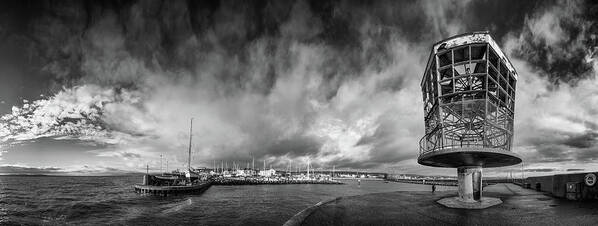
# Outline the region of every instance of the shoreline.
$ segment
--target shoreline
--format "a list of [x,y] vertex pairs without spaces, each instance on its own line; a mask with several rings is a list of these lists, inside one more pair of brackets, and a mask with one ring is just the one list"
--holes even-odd
[[[429,185],[450,186],[458,186],[458,181],[456,180],[433,180],[413,179],[385,179],[385,181],[403,183]],[[487,180],[483,180],[483,186],[487,186],[496,184],[501,183],[511,183],[518,184],[518,182],[506,179],[491,179]]]
[[274,185],[297,184],[321,184],[340,185],[345,184],[341,182],[334,180],[290,180],[286,179],[282,180],[272,180],[260,178],[242,179],[227,179],[219,178],[212,180],[212,185],[221,186],[226,186],[249,185]]
[[458,184],[456,180],[452,181],[453,180],[432,180],[410,179],[387,179],[385,180],[391,182],[404,183],[415,184],[426,185],[430,185],[449,186],[457,186]]

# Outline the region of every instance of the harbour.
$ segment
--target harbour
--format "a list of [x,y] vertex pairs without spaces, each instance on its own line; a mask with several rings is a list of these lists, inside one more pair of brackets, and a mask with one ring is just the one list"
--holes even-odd
[[0,173],[0,225],[240,225],[244,226],[397,225],[598,225],[598,1],[581,0],[469,1],[249,0],[245,1],[135,0],[63,1],[47,0],[0,0]]
[[[425,185],[394,183],[385,183],[381,180],[362,180],[359,185],[356,179],[342,180],[344,184],[338,185],[324,184],[294,184],[243,186],[213,186],[199,194],[179,194],[170,196],[142,195],[132,192],[131,184],[141,183],[142,174],[126,176],[93,177],[45,176],[0,176],[0,193],[4,207],[0,214],[1,224],[117,224],[136,225],[159,224],[240,225],[281,225],[299,211],[321,201],[341,196],[351,196],[372,193],[400,191],[429,191],[431,186]],[[440,191],[455,189],[454,187],[438,187]]]
[[340,181],[331,179],[322,180],[314,179],[305,179],[283,178],[271,178],[249,177],[244,178],[216,178],[212,180],[212,185],[230,185],[228,186],[237,185],[274,185],[297,184],[332,184],[339,185],[344,184]]
[[[149,173],[149,163],[146,167],[146,173],[143,177],[143,183],[133,185],[134,191],[137,193],[148,195],[166,196],[182,194],[200,194],[213,185],[269,185],[292,184],[344,184],[341,182],[333,179],[336,173],[333,166],[332,172],[315,172],[312,170],[310,175],[310,160],[307,161],[305,174],[301,173],[297,170],[294,176],[292,170],[290,161],[286,172],[278,171],[272,168],[266,169],[266,160],[263,161],[263,170],[255,170],[255,160],[252,158],[252,168],[246,168],[242,169],[235,163],[232,164],[233,168],[228,168],[228,161],[225,169],[223,161],[220,169],[216,168],[215,160],[213,169],[201,168],[196,169],[191,166],[193,129],[193,118],[190,119],[188,152],[187,161],[187,169],[182,171],[178,169],[171,172],[163,172],[153,175]],[[368,178],[371,176],[365,173],[360,176],[357,172],[357,178]],[[162,161],[160,161],[160,171],[162,171]],[[355,177],[355,174],[351,174],[350,177]],[[343,176],[347,174],[338,173]],[[166,169],[168,170],[168,161]]]

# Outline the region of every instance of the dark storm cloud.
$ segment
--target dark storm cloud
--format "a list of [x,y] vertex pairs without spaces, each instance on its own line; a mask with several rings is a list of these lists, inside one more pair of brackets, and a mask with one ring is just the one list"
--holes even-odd
[[63,86],[68,86],[72,85],[73,80],[80,77],[79,65],[81,60],[80,53],[80,40],[86,26],[87,20],[84,12],[76,9],[84,9],[82,1],[62,1],[56,2],[44,1],[24,3],[23,1],[3,1],[0,5],[0,50],[0,75],[3,81],[0,90],[2,98],[9,104],[8,108],[0,105],[0,112],[6,113],[12,105],[16,105],[21,98],[30,99],[37,99],[41,93],[47,95],[56,92]]
[[575,148],[583,149],[584,148],[588,148],[596,146],[596,145],[598,141],[598,132],[591,131],[584,134],[579,135],[575,136],[572,136],[564,140],[563,143],[564,144],[570,147]]
[[522,26],[506,33],[502,40],[503,50],[507,53],[519,74],[517,90],[515,121],[515,143],[514,150],[522,155],[525,163],[537,168],[551,167],[555,168],[578,167],[582,164],[589,164],[586,168],[592,168],[590,160],[595,158],[596,149],[595,136],[596,101],[596,68],[595,55],[596,19],[589,13],[597,7],[593,1],[555,1],[553,2],[537,2],[535,10],[524,13]]
[[357,161],[353,159],[347,158],[339,158],[337,159],[333,159],[329,164],[323,165],[315,165],[316,167],[323,168],[331,168],[333,164],[337,169],[343,168],[346,169],[360,169],[377,168],[381,165],[380,164],[379,162],[371,161],[365,162],[361,161]]
[[[404,139],[408,137],[397,137],[396,135],[401,133],[401,123],[398,123],[399,120],[396,116],[386,115],[377,119],[379,120],[379,125],[373,134],[371,135],[362,136],[358,142],[354,145],[359,146],[370,145],[372,148],[369,154],[369,160],[375,163],[389,163],[398,162],[417,157],[418,152],[414,151],[411,152],[401,151],[402,149],[413,150],[417,150],[419,144],[411,142],[415,139]],[[404,134],[404,136],[412,135],[416,138],[417,134]]]
[[577,149],[576,152],[575,156],[577,161],[582,162],[592,162],[598,160],[598,147],[594,146],[592,147],[590,147],[581,149]]
[[[385,44],[398,35],[405,37],[408,41],[430,43],[439,38],[448,36],[447,30],[437,27],[464,18],[470,15],[495,19],[485,12],[509,11],[509,19],[494,23],[479,23],[466,24],[465,30],[479,30],[488,25],[502,31],[507,26],[517,27],[516,20],[521,17],[536,4],[532,2],[505,4],[475,2],[465,10],[465,14],[449,11],[444,15],[444,8],[457,7],[461,4],[422,4],[416,1],[389,1],[375,2],[341,1],[168,1],[168,5],[163,1],[63,1],[57,2],[41,1],[36,4],[20,4],[16,1],[5,1],[4,5],[6,22],[1,30],[4,38],[22,40],[15,43],[8,42],[6,46],[30,51],[22,59],[19,67],[32,69],[32,73],[23,73],[22,78],[34,80],[42,78],[42,82],[32,83],[55,92],[58,87],[85,82],[94,82],[127,87],[134,86],[142,72],[118,69],[120,63],[110,60],[131,57],[143,60],[139,63],[151,68],[158,67],[165,70],[201,70],[213,62],[208,58],[224,58],[233,60],[232,67],[219,69],[214,77],[226,84],[226,93],[235,92],[241,89],[252,89],[267,94],[284,68],[273,66],[286,58],[273,59],[280,54],[284,56],[293,40],[309,44],[323,44],[332,51],[322,74],[325,81],[322,85],[328,99],[332,98],[346,77],[360,76],[364,67],[383,68],[393,63]],[[257,40],[265,40],[266,49],[265,76],[255,83],[248,83],[244,73],[252,63],[250,49]],[[402,78],[398,77],[390,82],[382,83],[380,88],[395,90],[403,86]],[[425,12],[430,7],[447,18],[434,18],[419,12]],[[378,27],[363,33],[370,26]],[[505,33],[497,31],[499,38]],[[33,99],[36,95],[23,95]],[[498,8],[502,10],[487,10]]]
[[527,161],[531,162],[556,163],[561,162],[584,163],[595,161],[598,157],[598,148],[594,146],[583,148],[578,148],[565,145],[561,144],[542,144],[534,147],[537,150],[530,156],[525,156]]
[[[429,19],[430,14],[412,13],[416,11],[425,11],[430,7],[415,1],[399,3],[393,1],[373,3],[350,1],[209,1],[84,1],[62,2],[41,1],[37,4],[20,4],[16,2],[4,2],[2,37],[7,40],[19,40],[4,46],[29,50],[16,64],[16,70],[32,70],[17,77],[38,81],[34,84],[45,88],[32,90],[32,95],[18,94],[32,100],[44,89],[48,100],[27,105],[34,110],[20,109],[8,121],[5,133],[13,134],[12,141],[41,137],[68,131],[73,136],[86,135],[117,143],[131,143],[135,136],[153,136],[165,139],[181,139],[177,132],[168,133],[168,138],[154,132],[153,127],[171,119],[166,115],[151,115],[155,105],[162,106],[164,101],[159,95],[175,95],[167,101],[177,108],[189,104],[215,109],[215,117],[200,117],[210,127],[231,136],[201,140],[203,146],[218,151],[208,154],[213,158],[237,159],[241,156],[269,157],[317,155],[328,140],[327,134],[313,134],[314,124],[322,120],[313,107],[331,105],[333,101],[363,101],[338,96],[341,88],[360,79],[364,82],[374,78],[373,86],[364,91],[373,96],[379,92],[398,92],[413,81],[404,77],[413,76],[414,68],[395,76],[386,75],[397,62],[395,43],[437,40],[439,33],[429,33],[413,29],[426,27],[442,33],[443,29],[433,23],[442,22],[443,18]],[[397,149],[389,134],[376,143],[377,149],[369,154],[375,158],[372,162],[404,159],[406,155],[396,158]],[[126,152],[111,151],[104,155],[134,158]],[[80,125],[90,124],[88,129],[59,124],[65,120]],[[16,128],[31,131],[27,136],[15,136]],[[93,109],[100,106],[92,119],[87,119],[87,109]],[[55,98],[52,93],[72,93],[74,98],[61,94],[65,99]],[[29,121],[28,117],[45,119],[41,123]],[[46,111],[58,103],[60,107],[51,113]],[[327,114],[339,114],[333,105]],[[327,155],[345,150],[328,150]],[[84,117],[71,118],[66,112]],[[422,56],[408,56],[418,61]],[[221,123],[232,124],[229,128]],[[204,90],[199,95],[195,90]]]
[[[315,165],[357,168],[375,167],[415,159],[423,129],[419,82],[431,43],[455,34],[488,29],[502,46],[515,36],[519,42],[511,50],[514,60],[523,59],[534,67],[521,75],[535,78],[535,72],[554,81],[574,82],[591,75],[591,63],[583,60],[588,49],[595,45],[595,18],[589,15],[597,9],[591,2],[527,1],[371,1],[152,1],[42,1],[31,3],[4,0],[0,5],[0,65],[0,75],[9,75],[0,85],[0,97],[8,103],[0,106],[0,113],[8,113],[0,125],[0,137],[5,141],[20,141],[50,136],[67,135],[71,138],[111,144],[110,151],[96,150],[97,155],[128,159],[133,168],[142,169],[146,163],[143,159],[154,158],[163,152],[180,163],[188,142],[188,118],[195,117],[193,152],[202,163],[223,160],[244,162],[251,158],[267,159],[273,164],[285,165],[288,159],[301,160],[309,156]],[[521,144],[534,146],[537,153],[532,160],[553,162],[592,158],[597,133],[545,130],[546,135],[529,133],[531,137],[521,139]],[[33,100],[26,108],[20,98]]]
[[265,149],[267,155],[280,156],[286,155],[290,157],[296,157],[317,154],[322,146],[322,141],[319,141],[316,137],[297,136],[293,136],[292,138],[280,140],[277,141]]
[[540,161],[551,162],[558,162],[569,161],[574,160],[574,157],[567,146],[557,145],[540,145],[542,146],[538,146],[538,156],[536,156]]
[[539,131],[538,136],[528,138],[524,141],[528,144],[535,145],[561,145],[565,146],[569,148],[578,149],[589,148],[597,145],[598,139],[598,132],[594,131],[588,131],[580,133],[570,133],[564,132],[556,133],[553,131]]
[[516,32],[520,32],[523,28],[522,23],[529,14],[534,12],[539,8],[554,5],[556,1],[529,0],[531,1],[506,0],[502,1],[472,1],[464,17],[477,18],[474,20],[463,20],[467,27],[471,28],[470,30],[488,30],[498,42],[502,43],[503,38],[509,33]]
[[522,28],[519,40],[523,44],[512,53],[517,57],[524,59],[533,65],[536,70],[540,71],[543,76],[547,76],[553,83],[557,85],[562,82],[575,85],[578,81],[592,76],[592,63],[586,60],[589,51],[597,46],[596,37],[596,23],[598,20],[595,16],[589,16],[594,14],[598,4],[593,1],[557,1],[556,5],[542,3],[535,3],[540,7],[532,14],[526,14],[525,21],[533,24],[537,24],[540,26],[526,26]]
[[[308,44],[323,44],[333,52],[327,53],[338,56],[329,58],[323,73],[324,85],[331,99],[345,77],[358,76],[365,66],[382,68],[392,63],[385,45],[397,33],[413,41],[435,40],[436,36],[415,28],[430,27],[426,17],[412,12],[422,10],[421,4],[414,2],[399,2],[392,1],[375,3],[318,1],[166,1],[104,1],[40,1],[33,4],[23,4],[18,1],[3,1],[0,13],[5,19],[0,25],[3,53],[10,53],[3,62],[21,74],[10,78],[19,78],[22,85],[26,85],[27,89],[22,91],[7,89],[31,100],[40,94],[56,93],[61,87],[89,82],[127,87],[134,86],[142,72],[122,70],[118,61],[130,57],[141,59],[140,63],[151,68],[158,67],[165,70],[201,70],[212,62],[208,58],[219,57],[232,59],[237,66],[220,70],[214,77],[227,84],[227,92],[254,88],[259,92],[267,93],[280,73],[285,73],[284,68],[274,67],[275,61],[286,61],[286,58],[266,59],[266,76],[255,85],[247,83],[244,74],[251,62],[251,47],[255,41],[264,40],[267,56],[285,55],[291,43],[297,41]],[[369,24],[379,25],[379,29],[363,32]],[[397,83],[384,85],[394,90],[402,85]],[[363,38],[370,38],[368,46],[364,46]]]

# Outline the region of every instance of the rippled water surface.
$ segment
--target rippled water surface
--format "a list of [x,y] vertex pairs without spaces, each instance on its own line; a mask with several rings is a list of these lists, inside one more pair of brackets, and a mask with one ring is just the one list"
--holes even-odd
[[[356,195],[377,192],[430,190],[431,186],[378,181],[366,181],[344,180],[345,185],[315,185],[311,184],[291,185],[256,185],[234,186],[213,186],[201,195],[186,195],[167,197],[142,196],[133,192],[132,185],[141,182],[141,176],[113,177],[40,177],[0,176],[0,224],[85,224],[89,225],[106,224],[137,224],[141,225],[154,224],[170,225],[178,224],[225,225],[281,225],[296,213],[318,202],[340,196]],[[455,189],[450,187],[437,187],[438,190]]]

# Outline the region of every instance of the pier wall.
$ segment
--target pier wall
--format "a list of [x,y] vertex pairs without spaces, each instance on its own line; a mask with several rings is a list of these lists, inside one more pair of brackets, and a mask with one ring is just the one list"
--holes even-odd
[[553,189],[553,176],[551,175],[552,176],[547,176],[531,177],[527,178],[526,181],[530,186],[529,188],[532,189],[539,191],[548,192],[552,193]]
[[586,183],[585,179],[587,175],[592,174],[598,176],[598,172],[593,172],[589,173],[562,174],[546,176],[532,177],[525,178],[524,186],[529,186],[528,188],[549,193],[556,197],[565,198],[575,200],[598,199],[598,182],[591,186]]

